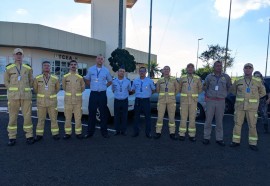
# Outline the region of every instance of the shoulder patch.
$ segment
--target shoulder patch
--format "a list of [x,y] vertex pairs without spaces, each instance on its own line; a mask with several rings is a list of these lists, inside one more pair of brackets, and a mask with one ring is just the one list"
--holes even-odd
[[261,79],[256,77],[252,77],[252,79],[257,81],[261,81]]
[[81,75],[77,74],[76,75],[77,77],[82,78],[83,78]]
[[39,74],[41,75],[36,76],[36,79],[43,77],[43,74]]
[[199,79],[201,78],[197,75],[194,75],[195,78]]
[[6,68],[8,70],[16,66],[17,65],[11,63],[7,65]]
[[31,67],[25,64],[22,64],[22,66],[30,70],[33,69]]
[[179,78],[183,78],[188,76],[187,75],[183,75]]
[[54,75],[51,75],[52,78],[57,79],[58,79],[58,77]]
[[68,73],[63,76],[66,77],[70,75],[70,73]]

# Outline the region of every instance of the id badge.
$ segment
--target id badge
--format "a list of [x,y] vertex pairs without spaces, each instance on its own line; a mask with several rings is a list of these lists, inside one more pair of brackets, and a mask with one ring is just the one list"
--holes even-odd
[[218,91],[219,87],[220,86],[215,86],[215,91]]
[[48,90],[48,85],[46,85],[45,88],[45,90]]
[[96,78],[95,82],[98,82],[98,78]]
[[140,92],[142,92],[142,88],[140,88]]
[[122,92],[122,88],[120,88],[120,92]]
[[246,89],[247,94],[248,93],[250,93],[250,88],[248,86]]
[[21,79],[21,76],[18,76],[18,81],[22,80]]
[[191,91],[191,87],[189,85],[188,87],[188,91]]
[[165,88],[165,92],[168,92],[168,88]]

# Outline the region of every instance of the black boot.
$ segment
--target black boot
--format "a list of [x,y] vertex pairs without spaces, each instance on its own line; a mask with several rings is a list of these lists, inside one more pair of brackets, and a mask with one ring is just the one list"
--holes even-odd
[[38,141],[42,140],[43,138],[43,136],[39,135],[37,135],[34,140],[37,142]]
[[71,138],[71,135],[70,134],[66,134],[63,136],[63,140],[64,138],[66,140]]
[[268,127],[268,123],[265,123],[264,126],[264,131],[265,133],[269,133]]
[[154,137],[154,139],[159,139],[161,137],[161,133],[156,133]]
[[14,146],[16,143],[16,139],[9,139],[8,146]]
[[60,138],[59,134],[55,135],[53,135],[53,139],[55,140],[59,140]]
[[30,145],[33,144],[34,144],[35,141],[33,137],[28,138],[26,139],[26,143]]

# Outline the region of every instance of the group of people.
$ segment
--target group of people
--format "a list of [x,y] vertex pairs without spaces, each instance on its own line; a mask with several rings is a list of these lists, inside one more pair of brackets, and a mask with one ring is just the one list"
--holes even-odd
[[[216,61],[213,66],[213,73],[209,74],[203,84],[200,77],[194,74],[194,66],[191,62],[186,68],[187,75],[182,75],[179,80],[170,76],[170,67],[166,65],[163,69],[163,77],[159,79],[155,85],[152,79],[146,77],[147,71],[145,67],[139,67],[139,77],[135,79],[132,84],[125,76],[125,67],[120,67],[117,73],[117,77],[113,79],[110,74],[109,70],[103,65],[105,58],[101,55],[96,56],[96,65],[89,68],[86,76],[82,77],[77,72],[77,61],[71,60],[69,66],[70,71],[62,77],[62,87],[65,92],[64,104],[65,124],[64,128],[65,132],[64,139],[69,139],[73,132],[71,121],[73,114],[75,119],[75,134],[78,139],[89,138],[94,135],[96,126],[96,113],[98,108],[100,112],[100,119],[101,133],[104,138],[109,138],[107,127],[108,112],[106,91],[108,87],[112,85],[112,90],[114,94],[114,125],[116,131],[114,135],[127,135],[128,101],[129,94],[135,94],[133,137],[139,136],[140,132],[140,113],[144,114],[146,123],[145,132],[146,137],[158,139],[162,136],[163,120],[166,109],[169,117],[168,125],[171,139],[184,141],[187,135],[190,141],[196,142],[196,127],[195,122],[197,107],[198,97],[201,92],[205,90],[206,112],[206,119],[204,127],[204,138],[202,142],[206,145],[210,144],[210,140],[212,128],[212,121],[215,116],[216,124],[215,130],[216,138],[216,143],[221,146],[225,146],[223,139],[223,118],[225,107],[225,99],[230,92],[236,95],[233,136],[231,147],[236,147],[240,145],[241,129],[246,115],[249,127],[249,148],[256,151],[258,150],[257,144],[258,138],[256,128],[258,108],[264,119],[265,130],[268,131],[268,120],[266,106],[270,101],[270,99],[266,100],[266,91],[261,74],[256,71],[252,77],[253,69],[253,65],[249,63],[244,65],[244,75],[236,79],[232,85],[231,78],[226,74],[222,72],[222,62]],[[12,146],[16,144],[17,124],[17,118],[20,107],[24,117],[24,130],[26,134],[26,142],[29,144],[42,140],[44,132],[44,123],[48,112],[51,122],[51,132],[54,140],[60,140],[59,127],[57,121],[57,94],[60,89],[60,83],[57,76],[50,73],[50,62],[45,60],[42,64],[42,73],[33,79],[31,67],[22,63],[23,55],[23,50],[19,48],[15,48],[13,53],[15,62],[11,64],[7,65],[4,79],[8,92],[8,105],[9,115],[8,132],[9,140],[8,145]],[[89,98],[89,115],[88,128],[86,133],[83,137],[82,132],[81,118],[82,114],[82,93],[85,88],[85,84],[90,86],[91,92]],[[153,92],[157,92],[159,95],[157,107],[158,115],[155,134],[152,136],[151,127],[151,117],[150,98]],[[37,96],[37,109],[38,121],[34,138],[33,134],[33,125],[31,120],[32,102],[32,87]],[[179,135],[176,135],[175,119],[176,103],[176,94],[181,93],[180,106],[180,110],[181,120],[179,128]]]

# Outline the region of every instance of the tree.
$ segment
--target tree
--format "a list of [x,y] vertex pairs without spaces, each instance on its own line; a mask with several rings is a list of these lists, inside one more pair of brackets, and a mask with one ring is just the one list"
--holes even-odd
[[[206,63],[205,67],[207,66],[211,66],[215,61],[220,60],[223,64],[224,67],[225,58],[226,48],[224,47],[222,47],[217,44],[218,45],[208,45],[208,50],[204,51],[200,56],[199,58],[204,62]],[[231,50],[228,50],[227,56],[227,60],[226,67],[232,67],[234,62],[235,57],[231,57]]]
[[[207,75],[213,72],[213,68],[211,66],[207,65],[206,65],[202,68],[197,69],[197,71],[195,71],[196,76],[197,75],[203,80],[205,79]],[[187,74],[187,73],[186,69],[182,69],[181,71],[181,75],[183,75]]]
[[111,57],[108,59],[112,68],[112,69],[114,72],[118,71],[120,67],[124,67],[127,73],[128,72],[134,72],[134,71],[136,68],[136,62],[134,56],[130,54],[127,50],[123,49],[116,48],[111,54]]
[[158,66],[160,65],[155,61],[151,61],[150,64],[150,78],[154,78],[156,76],[154,75],[159,75],[160,74],[160,70]]

